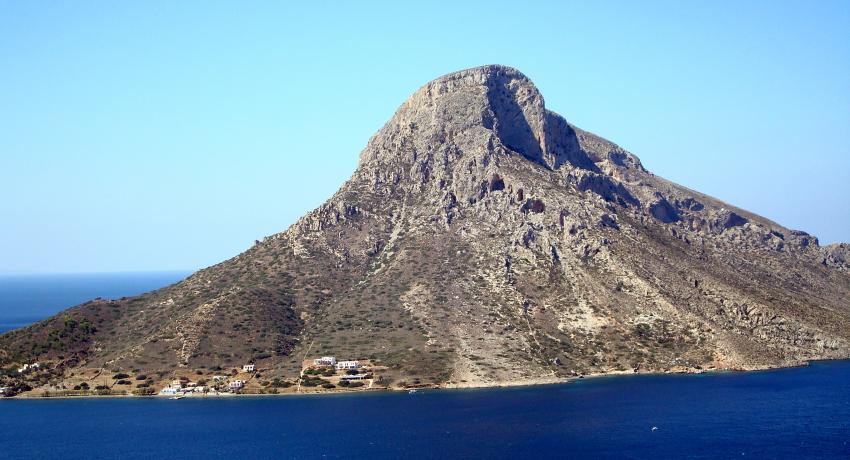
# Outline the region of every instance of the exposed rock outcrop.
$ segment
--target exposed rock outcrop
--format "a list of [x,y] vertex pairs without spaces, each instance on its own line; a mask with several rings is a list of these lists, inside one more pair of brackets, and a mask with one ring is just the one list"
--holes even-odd
[[[650,174],[637,157],[613,143],[573,126],[546,108],[541,93],[523,73],[505,66],[486,66],[442,76],[417,90],[369,141],[352,176],[332,198],[281,233],[266,238],[241,255],[204,270],[173,286],[130,299],[90,302],[32,326],[0,336],[0,358],[5,362],[66,362],[56,380],[82,368],[134,369],[164,378],[177,366],[205,369],[253,360],[269,377],[296,378],[304,353],[370,357],[388,367],[387,378],[458,384],[508,383],[622,370],[658,371],[712,368],[752,368],[795,364],[807,359],[850,357],[850,276],[847,244],[819,248],[817,239]],[[91,327],[69,327],[65,317]]]

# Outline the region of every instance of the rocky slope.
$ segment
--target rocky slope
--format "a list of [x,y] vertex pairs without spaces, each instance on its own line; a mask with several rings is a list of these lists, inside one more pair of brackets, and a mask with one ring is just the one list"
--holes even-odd
[[267,377],[297,379],[302,357],[327,354],[371,358],[387,366],[387,382],[418,381],[455,385],[507,384],[591,373],[783,366],[807,360],[850,357],[850,255],[847,244],[820,247],[816,238],[657,177],[645,169],[638,158],[613,143],[575,127],[545,107],[542,95],[528,78],[511,67],[487,66],[446,75],[419,88],[369,141],[352,176],[331,199],[281,233],[265,238],[243,254],[197,273],[175,285],[134,298],[91,301],[29,327],[0,336],[0,357],[6,365],[40,360],[50,368],[34,385],[58,384],[84,369],[122,370],[168,378],[181,370],[206,371],[255,361]]

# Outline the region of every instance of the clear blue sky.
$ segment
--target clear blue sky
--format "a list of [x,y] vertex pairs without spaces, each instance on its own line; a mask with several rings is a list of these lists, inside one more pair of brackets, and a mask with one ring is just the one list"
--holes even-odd
[[602,135],[638,155],[652,172],[820,237],[822,242],[850,241],[850,1],[659,2],[598,2],[593,6],[563,2],[424,2],[416,8],[399,2],[336,2],[318,6],[277,2],[16,2],[0,5],[0,273],[120,271],[199,268],[233,256],[264,236],[280,231],[330,196],[355,168],[359,151],[408,95],[430,79],[455,70],[492,62],[515,66],[536,82],[551,108],[579,126]]

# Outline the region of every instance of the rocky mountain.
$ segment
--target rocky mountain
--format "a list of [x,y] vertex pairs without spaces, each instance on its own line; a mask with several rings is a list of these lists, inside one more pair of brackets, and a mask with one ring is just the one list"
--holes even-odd
[[29,327],[0,336],[0,357],[6,365],[43,361],[48,369],[31,384],[54,386],[92,369],[154,375],[153,384],[187,370],[201,374],[254,361],[265,377],[297,380],[303,358],[328,354],[371,359],[386,366],[386,384],[415,381],[464,386],[545,381],[592,373],[747,369],[796,364],[807,360],[850,357],[850,245],[819,246],[816,238],[658,177],[645,169],[637,157],[613,143],[578,128],[545,107],[542,95],[528,78],[513,68],[493,65],[456,72],[434,80],[416,91],[369,141],[351,178],[325,203],[281,233],[262,239],[246,252],[163,289],[133,298],[91,301]]

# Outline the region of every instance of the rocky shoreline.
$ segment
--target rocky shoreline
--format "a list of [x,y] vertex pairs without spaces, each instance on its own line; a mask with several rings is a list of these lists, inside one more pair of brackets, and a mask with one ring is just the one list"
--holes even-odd
[[[403,393],[412,391],[465,390],[508,388],[571,384],[586,379],[611,378],[631,376],[690,375],[732,373],[744,373],[804,367],[818,361],[844,361],[849,359],[836,359],[803,361],[781,365],[768,365],[728,368],[687,369],[664,371],[615,371],[589,374],[565,378],[545,377],[519,380],[507,382],[472,382],[425,385],[414,389],[403,387],[323,390],[318,389],[306,391],[284,391],[276,393],[230,393],[222,392],[215,394],[188,394],[178,399],[242,398],[251,397],[323,396],[338,395],[351,395],[369,393]],[[156,394],[148,395],[89,395],[73,396],[55,395],[47,396],[28,394],[23,394],[0,399],[15,400],[78,399],[82,398],[101,399],[107,398],[174,399],[172,396]]]

